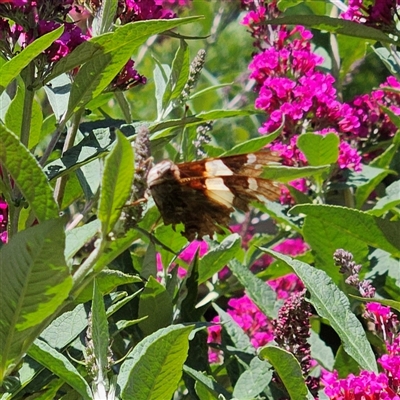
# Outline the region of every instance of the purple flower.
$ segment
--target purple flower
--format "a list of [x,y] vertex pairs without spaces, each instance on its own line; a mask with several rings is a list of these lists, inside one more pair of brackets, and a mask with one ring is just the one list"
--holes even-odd
[[136,69],[133,68],[134,64],[134,60],[129,60],[125,65],[121,71],[114,79],[111,83],[112,90],[113,89],[126,90],[131,88],[140,84],[145,84],[147,80],[144,76],[139,74]]
[[363,371],[357,376],[350,373],[346,379],[338,379],[338,375],[336,371],[332,373],[326,372],[323,374],[322,381],[325,386],[325,392],[328,397],[333,400],[355,400],[359,399],[368,400],[385,400],[389,399],[400,400],[400,398],[396,393],[389,385],[389,378],[383,373],[377,374],[371,371]]
[[249,337],[254,347],[257,348],[263,346],[272,340],[274,336],[271,323],[268,319],[252,301],[247,295],[245,295],[239,298],[233,298],[228,301],[228,305],[229,307],[227,311],[232,318],[244,331]]
[[8,226],[8,204],[3,200],[2,200],[0,196],[0,241],[3,243],[7,243],[8,241],[7,224]]
[[[47,49],[44,52],[46,55],[48,62],[56,62],[67,55],[75,49],[78,45],[82,43],[89,38],[83,34],[80,28],[73,23],[64,22],[62,25],[64,26],[64,31],[62,35]],[[52,21],[40,21],[38,24],[37,31],[40,37],[58,28],[62,24]],[[34,40],[33,37],[29,42]]]
[[168,9],[164,9],[162,5],[158,4],[158,2],[154,0],[127,0],[123,1],[119,1],[118,13],[118,17],[122,24],[124,24],[135,21],[155,19],[170,19],[175,17],[176,15],[174,12]]
[[349,0],[348,8],[345,12],[341,14],[341,18],[367,25],[372,26],[376,28],[380,28],[389,32],[395,29],[395,22],[394,17],[400,4],[400,0],[375,0],[373,5],[372,2],[366,2],[364,5],[362,0]]

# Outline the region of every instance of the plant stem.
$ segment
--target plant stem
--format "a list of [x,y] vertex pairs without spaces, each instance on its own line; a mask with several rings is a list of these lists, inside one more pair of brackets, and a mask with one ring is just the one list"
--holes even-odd
[[[68,130],[67,136],[64,144],[62,153],[64,154],[67,150],[73,146],[79,126],[82,114],[85,109],[82,109],[77,112],[74,115],[72,126]],[[64,194],[65,188],[67,181],[67,176],[62,176],[57,180],[54,191],[54,197],[58,205],[61,207]]]
[[21,142],[24,146],[28,147],[30,131],[31,125],[32,111],[35,92],[31,87],[34,80],[35,67],[33,63],[30,63],[25,70],[25,74],[23,74],[25,87],[25,92],[24,99],[22,120],[20,136]]

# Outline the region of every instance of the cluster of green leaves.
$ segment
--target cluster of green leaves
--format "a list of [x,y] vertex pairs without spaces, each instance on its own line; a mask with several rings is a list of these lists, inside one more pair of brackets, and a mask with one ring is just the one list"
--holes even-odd
[[[368,197],[387,177],[398,172],[399,134],[394,137],[383,154],[360,173],[351,173],[339,189],[345,193],[351,192],[354,208],[313,203],[311,198],[291,189],[298,204],[290,210],[274,202],[257,206],[278,222],[278,234],[262,233],[254,237],[247,249],[242,248],[240,235],[227,233],[208,241],[209,250],[188,265],[177,257],[188,244],[178,231],[163,225],[152,202],[134,229],[123,230],[119,216],[131,193],[134,159],[131,144],[141,126],[148,128],[154,158],[196,159],[196,127],[215,120],[230,134],[222,138],[217,127],[211,143],[204,147],[210,157],[255,152],[273,140],[280,132],[259,139],[233,125],[232,118],[246,117],[256,124],[255,111],[225,109],[220,90],[232,77],[227,69],[221,77],[206,70],[208,78],[190,98],[191,114],[175,106],[188,79],[191,51],[183,32],[177,49],[169,62],[156,58],[151,88],[155,93],[153,112],[143,111],[144,118],[132,123],[129,95],[104,93],[110,82],[133,53],[153,35],[196,21],[196,17],[131,23],[108,32],[111,24],[106,12],[98,16],[99,35],[85,43],[55,65],[45,82],[36,82],[27,72],[34,58],[61,35],[61,29],[45,35],[7,62],[0,59],[1,122],[0,127],[0,159],[2,170],[0,191],[10,206],[10,241],[0,249],[0,307],[0,379],[3,384],[1,399],[36,398],[166,399],[175,396],[203,399],[234,398],[243,400],[266,396],[274,399],[282,395],[271,379],[275,370],[291,399],[311,398],[294,355],[271,345],[258,353],[247,336],[221,306],[226,299],[243,289],[266,316],[275,319],[280,302],[265,281],[293,271],[303,280],[317,314],[311,339],[313,356],[325,369],[337,368],[343,376],[360,368],[377,371],[375,357],[363,328],[353,311],[360,301],[351,297],[331,259],[335,249],[346,248],[366,268],[385,303],[400,311],[397,262],[400,256],[399,181],[394,181],[376,203],[366,208]],[[302,135],[299,145],[310,165],[304,168],[269,167],[263,177],[287,182],[303,176],[312,180],[319,194],[329,199],[326,189],[338,161],[337,136]],[[204,314],[218,315],[223,326],[224,364],[216,367],[208,365]],[[213,5],[200,2],[195,6],[212,21],[224,21],[216,30],[222,40],[209,49],[216,67],[225,68],[215,60],[226,50],[237,16],[233,10],[217,19]],[[298,261],[269,250],[277,240],[300,234],[312,249]],[[54,150],[45,162],[37,162],[51,132],[56,139],[66,129],[70,146],[61,154]],[[322,323],[336,331],[342,345],[335,355],[318,335]],[[266,271],[256,276],[248,268],[266,252],[277,260]],[[170,267],[177,263],[189,271],[182,281]],[[228,264],[233,277],[219,280],[216,274]],[[157,252],[163,264],[162,281],[157,280]],[[53,110],[44,116],[42,109],[44,95]],[[313,19],[309,24],[325,26],[338,23]],[[65,74],[80,66],[73,82]],[[368,33],[357,35],[370,40],[384,40]],[[67,210],[67,216],[59,217],[59,210]],[[8,95],[10,87],[16,90],[14,97]],[[346,23],[339,33],[348,34]],[[238,39],[233,57],[242,43]],[[92,113],[81,119],[85,109]],[[170,41],[154,46],[170,46]]]

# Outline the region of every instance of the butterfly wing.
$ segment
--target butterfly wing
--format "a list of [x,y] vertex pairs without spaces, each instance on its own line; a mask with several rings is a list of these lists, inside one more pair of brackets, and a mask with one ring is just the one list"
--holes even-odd
[[182,222],[185,227],[185,231],[181,233],[190,240],[207,235],[212,236],[215,231],[219,231],[218,225],[226,226],[230,220],[230,215],[234,208],[247,211],[249,202],[256,200],[264,202],[268,200],[275,200],[279,198],[280,192],[279,186],[274,182],[259,177],[268,163],[278,161],[277,157],[268,152],[261,152],[251,154],[225,157],[218,159],[207,159],[195,162],[175,164],[170,161],[164,161],[153,167],[149,174],[148,185],[156,204],[159,209],[165,224],[175,225]]

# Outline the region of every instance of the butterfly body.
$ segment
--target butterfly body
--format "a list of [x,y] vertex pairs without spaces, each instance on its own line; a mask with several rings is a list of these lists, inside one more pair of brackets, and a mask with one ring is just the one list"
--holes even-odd
[[158,163],[150,170],[147,179],[148,187],[166,225],[184,223],[185,231],[181,233],[190,240],[207,235],[212,236],[215,231],[219,231],[219,225],[227,226],[230,220],[230,214],[236,209],[247,211],[249,203],[254,200],[262,201],[279,199],[280,189],[276,183],[260,177],[264,169],[269,163],[278,161],[278,157],[267,151],[242,155],[207,159],[199,161],[177,164],[167,160]]

